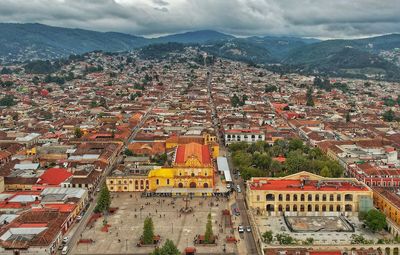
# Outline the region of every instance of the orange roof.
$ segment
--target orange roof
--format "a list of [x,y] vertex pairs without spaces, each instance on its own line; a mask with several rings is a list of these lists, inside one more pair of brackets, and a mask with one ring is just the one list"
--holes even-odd
[[202,165],[207,165],[211,164],[210,152],[208,147],[207,145],[203,145],[196,143],[188,143],[190,144],[180,145],[178,147],[176,153],[175,163],[178,164],[184,164],[188,159],[189,158],[193,157],[197,158]]
[[45,208],[56,209],[63,213],[64,212],[71,212],[75,209],[77,205],[75,204],[44,204]]

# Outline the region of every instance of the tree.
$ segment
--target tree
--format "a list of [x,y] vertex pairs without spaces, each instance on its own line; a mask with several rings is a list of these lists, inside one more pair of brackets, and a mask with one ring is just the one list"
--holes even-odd
[[273,240],[273,232],[271,231],[267,231],[262,234],[262,239],[264,243],[270,244]]
[[314,243],[314,239],[312,237],[310,237],[308,238],[304,241],[305,246],[306,245],[312,245]]
[[372,232],[376,232],[381,230],[385,228],[387,226],[386,217],[383,213],[375,209],[370,209],[372,210],[369,210],[365,218],[365,221],[364,221],[366,225]]
[[231,99],[231,104],[234,108],[235,107],[239,106],[241,102],[240,101],[239,97],[235,94],[234,95]]
[[281,244],[293,244],[295,241],[295,239],[289,235],[285,233],[281,234],[276,234],[275,238],[276,238],[279,243],[279,244],[283,245]]
[[332,177],[329,169],[327,166],[324,166],[320,172],[320,175],[324,177]]
[[157,247],[151,254],[152,255],[178,255],[182,254],[180,252],[175,245],[171,240],[167,239],[164,245],[160,248]]
[[345,117],[346,117],[346,121],[347,123],[350,122],[351,118],[350,113],[351,112],[347,111]]
[[133,156],[134,155],[132,151],[129,149],[125,149],[124,152],[125,155],[128,156]]
[[111,204],[111,200],[110,196],[109,191],[106,185],[104,185],[101,190],[98,199],[97,204],[94,210],[96,213],[108,211]]
[[80,128],[76,128],[74,134],[76,138],[81,138],[83,136],[83,132]]
[[297,151],[293,151],[289,153],[288,152],[287,160],[286,158],[285,165],[287,170],[291,173],[296,173],[304,170],[308,170],[309,162],[309,161],[301,152]]
[[93,100],[92,100],[90,104],[90,107],[93,108],[98,106],[98,105],[97,101]]
[[394,113],[391,109],[387,111],[383,114],[383,119],[388,122],[390,122],[394,121],[395,117],[395,114]]
[[154,240],[154,227],[153,222],[151,217],[146,217],[146,219],[144,221],[143,234],[142,238],[143,244],[147,245],[152,244],[153,244]]
[[303,150],[304,146],[303,141],[299,139],[291,139],[289,142],[289,151]]
[[307,89],[306,96],[306,106],[310,106],[313,107],[315,105],[313,100],[312,93],[313,95],[313,91],[311,87]]
[[15,99],[15,97],[11,95],[8,95],[4,96],[4,97],[0,99],[0,106],[4,106],[9,107],[17,104],[14,99]]
[[266,93],[273,92],[277,91],[278,90],[277,86],[273,85],[266,85],[265,87],[265,91]]
[[211,214],[212,213],[209,213],[207,219],[206,229],[205,233],[204,242],[208,244],[214,243],[214,239],[212,227]]

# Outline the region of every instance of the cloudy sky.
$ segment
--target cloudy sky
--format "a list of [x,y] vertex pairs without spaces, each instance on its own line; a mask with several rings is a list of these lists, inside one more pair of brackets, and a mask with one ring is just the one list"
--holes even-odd
[[100,31],[114,31],[146,36],[152,36],[204,29],[212,29],[240,36],[259,35],[287,35],[324,38],[349,38],[400,32],[400,0],[0,0],[0,22],[34,22],[57,26],[88,29]]

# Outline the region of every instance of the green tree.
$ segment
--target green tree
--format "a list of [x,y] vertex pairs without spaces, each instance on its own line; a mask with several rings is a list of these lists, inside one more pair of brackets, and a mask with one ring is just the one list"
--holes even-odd
[[289,151],[302,150],[304,149],[304,145],[302,140],[298,139],[291,139],[289,142]]
[[309,160],[299,151],[291,151],[293,152],[289,152],[287,158],[285,162],[286,169],[291,173],[296,173],[301,171],[308,170],[309,162]]
[[144,221],[143,234],[142,238],[143,244],[147,245],[152,244],[153,244],[154,240],[154,227],[153,222],[151,217],[146,217],[146,219]]
[[369,210],[365,218],[365,221],[364,221],[366,225],[372,232],[376,232],[381,230],[385,228],[387,226],[386,217],[383,213],[375,209],[370,209],[372,210]]
[[235,94],[234,95],[231,99],[231,104],[234,108],[235,107],[239,106],[241,102],[240,101],[239,97]]
[[160,248],[157,247],[151,254],[152,255],[178,255],[182,254],[180,252],[175,245],[171,240],[167,239],[164,245]]
[[331,174],[331,173],[328,167],[326,166],[324,166],[320,172],[320,175],[324,177],[332,177]]
[[111,199],[109,191],[106,185],[104,185],[101,190],[98,198],[96,206],[94,210],[94,211],[98,213],[100,212],[104,212],[109,210],[111,203]]
[[97,101],[93,100],[92,100],[90,104],[90,107],[93,108],[98,106],[98,105]]
[[127,156],[133,156],[134,155],[132,151],[127,148],[124,150],[124,154]]
[[83,136],[83,132],[80,128],[76,128],[74,132],[75,137],[77,138],[81,138]]
[[394,113],[391,109],[387,111],[383,114],[383,117],[384,121],[390,122],[394,121],[395,117],[395,114]]
[[214,243],[214,239],[212,227],[211,213],[209,213],[207,219],[206,229],[205,234],[205,238],[204,242],[209,244]]
[[277,86],[273,85],[265,85],[265,91],[266,93],[273,92],[277,91],[278,90]]
[[0,99],[0,106],[4,106],[8,107],[13,106],[17,104],[15,101],[15,97],[11,95],[5,95],[4,97]]
[[314,243],[314,239],[312,237],[310,237],[308,238],[304,241],[305,246],[306,245],[312,245]]
[[273,240],[273,232],[271,231],[267,231],[262,234],[262,239],[264,243],[270,244]]
[[313,100],[312,93],[313,95],[313,91],[311,87],[307,89],[306,96],[306,106],[310,106],[313,107],[315,105]]
[[283,245],[282,244],[288,245],[286,244],[293,244],[295,241],[295,239],[289,235],[285,233],[281,233],[283,234],[276,234],[275,237],[279,243],[279,244]]
[[346,121],[347,123],[350,122],[351,118],[350,113],[350,111],[347,111],[345,117],[346,117]]

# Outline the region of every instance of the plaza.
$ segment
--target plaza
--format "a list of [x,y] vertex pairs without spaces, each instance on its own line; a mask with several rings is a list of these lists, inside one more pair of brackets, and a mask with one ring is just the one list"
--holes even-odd
[[[197,252],[205,254],[213,254],[222,253],[225,246],[227,254],[237,254],[235,243],[225,243],[225,237],[231,234],[231,228],[225,228],[222,222],[222,210],[230,208],[226,198],[214,198],[210,197],[189,199],[188,206],[193,207],[193,213],[183,214],[178,211],[182,208],[185,207],[186,203],[183,198],[159,197],[141,197],[139,193],[126,193],[112,193],[112,202],[111,207],[118,208],[114,213],[104,217],[99,218],[92,226],[88,225],[82,234],[81,239],[93,239],[94,242],[90,244],[78,244],[72,249],[72,254],[148,254],[154,250],[154,247],[136,247],[143,232],[143,225],[144,219],[148,216],[152,217],[154,224],[154,229],[155,235],[161,235],[161,242],[160,246],[162,246],[166,239],[172,240],[181,252],[188,246],[193,247],[193,241],[196,235],[204,235],[208,212],[212,215],[213,230],[214,234],[218,236],[217,246],[196,246]],[[107,232],[101,231],[105,217],[110,226]]]

